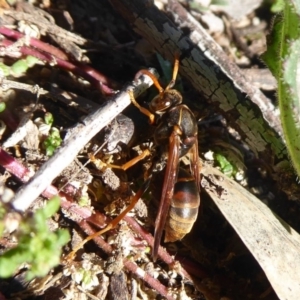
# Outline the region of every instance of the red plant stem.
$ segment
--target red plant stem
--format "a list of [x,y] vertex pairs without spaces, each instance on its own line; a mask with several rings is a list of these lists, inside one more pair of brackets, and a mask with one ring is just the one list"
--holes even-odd
[[[198,278],[205,278],[209,276],[203,267],[199,264],[185,257],[180,256],[176,256],[176,260],[180,262],[183,267],[181,270],[181,275],[190,280],[192,280],[190,274],[195,276]],[[136,233],[138,233],[152,248],[154,243],[154,239],[152,235],[139,225],[136,220],[128,216],[125,216],[124,219]],[[162,247],[160,246],[158,251],[158,255],[166,264],[171,265],[175,265],[176,263],[175,259]]]
[[[130,226],[133,230],[139,234],[151,247],[153,247],[154,241],[154,240],[153,236],[143,228],[132,218],[128,216],[125,216],[124,219]],[[158,255],[163,261],[169,265],[171,265],[175,263],[174,259],[170,256],[168,252],[160,246],[158,251]],[[190,276],[186,273],[185,275],[188,277]]]
[[[64,59],[62,59],[48,52],[42,52],[37,49],[32,48],[25,46],[21,46],[20,51],[22,55],[30,55],[35,57],[42,61],[52,65],[54,64],[65,70],[69,71],[78,76],[80,76],[89,81],[94,87],[98,89],[102,92],[107,95],[111,95],[116,92],[107,85],[113,84],[108,78],[89,66],[83,64],[77,63],[73,63]],[[5,39],[1,41],[1,46],[8,47],[14,44],[12,41]]]
[[24,182],[28,181],[31,176],[30,171],[20,163],[12,156],[10,155],[5,151],[1,148],[0,149],[0,165],[4,167],[4,168],[15,176],[23,182]]
[[[37,39],[30,37],[25,37],[28,38],[30,45],[36,48],[40,51],[43,51],[63,60],[68,60],[68,57],[64,52],[57,48],[47,43],[45,43]],[[0,27],[0,34],[2,34],[5,36],[14,40],[18,40],[22,38],[24,38],[25,35],[17,31],[1,26]]]
[[[61,207],[69,212],[69,217],[79,224],[80,227],[84,230],[86,234],[90,235],[97,232],[91,228],[88,222],[90,222],[101,228],[105,227],[109,220],[107,217],[98,212],[94,214],[86,207],[82,207],[75,203],[73,199],[64,193],[58,191],[56,187],[50,186],[41,194],[46,198],[50,198],[59,194],[61,201]],[[17,177],[23,182],[29,181],[30,173],[28,169],[21,164],[20,162],[10,155],[0,147],[0,164],[8,171]],[[125,259],[124,260],[124,266],[129,270],[133,272],[140,277],[158,292],[167,299],[174,299],[167,292],[167,288],[158,281],[150,276],[143,270],[134,263]],[[125,216],[124,220],[130,225],[130,227],[144,239],[145,239],[150,246],[153,246],[153,236],[147,232],[131,217]],[[110,255],[112,252],[112,247],[104,241],[102,237],[98,236],[93,239],[98,246],[104,251]],[[170,265],[175,265],[175,261],[161,246],[158,253],[160,258],[166,263]],[[200,277],[200,278],[207,277],[206,273],[202,268],[196,272],[192,272],[190,273]],[[185,278],[192,280],[190,276],[183,268],[180,271]],[[189,265],[189,260],[185,259],[185,264]],[[200,268],[198,264],[196,268]],[[193,266],[189,269],[192,270]]]
[[73,220],[78,221],[78,220],[87,219],[92,215],[92,210],[87,207],[83,207],[77,204],[70,196],[65,193],[61,192],[59,192],[57,188],[51,185],[46,188],[46,189],[42,194],[42,196],[48,199],[58,195],[60,197],[60,201],[61,207],[62,208],[68,212],[68,217]]
[[[183,267],[180,270],[180,272],[183,277],[192,281],[190,274],[200,279],[206,278],[209,276],[207,272],[200,264],[185,257],[180,256],[176,256],[176,260],[162,247],[159,247],[158,256],[162,261],[170,266],[175,266],[177,259]],[[131,228],[135,232],[152,247],[154,243],[154,239],[152,235],[148,232],[141,226],[136,221],[134,218],[125,215],[124,220]],[[99,212],[95,213],[88,218],[84,220],[79,224],[82,229],[84,227],[86,222],[94,225],[102,229],[108,225],[112,220]],[[102,237],[100,241],[103,241]],[[98,244],[101,248],[103,247]]]
[[[104,240],[101,236],[98,236],[93,239],[93,240],[102,250],[108,254],[112,254],[113,248],[107,243]],[[78,222],[78,224],[80,227],[88,236],[93,234],[97,232],[84,220],[80,222]]]
[[92,224],[96,226],[101,229],[105,228],[111,221],[112,219],[109,217],[99,212],[97,212],[93,214],[87,219],[85,220],[90,224]]
[[[69,217],[77,221],[84,219],[88,219],[92,215],[92,211],[88,208],[79,206],[73,199],[66,194],[58,191],[56,187],[50,186],[41,194],[46,198],[51,198],[59,194],[61,201],[61,207],[69,212]],[[29,170],[29,169],[24,166],[16,159],[0,147],[0,165],[2,166],[9,172],[19,179],[23,183],[27,182],[33,174]]]
[[169,294],[168,293],[168,289],[157,280],[156,279],[152,277],[142,269],[140,268],[134,263],[125,259],[124,262],[124,266],[129,270],[145,281],[147,283],[153,288],[161,295],[167,299],[170,300],[174,300],[175,298]]

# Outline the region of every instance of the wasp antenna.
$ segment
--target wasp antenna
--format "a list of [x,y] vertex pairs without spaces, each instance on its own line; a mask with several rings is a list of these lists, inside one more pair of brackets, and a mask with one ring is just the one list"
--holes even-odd
[[164,90],[159,83],[158,80],[154,74],[153,74],[149,71],[145,69],[141,69],[143,70],[138,71],[136,75],[135,74],[135,79],[136,79],[142,75],[143,74],[148,76],[152,79],[153,83],[158,90],[160,95],[164,93]]
[[166,91],[172,88],[175,84],[179,68],[179,53],[176,52],[175,55],[175,60],[174,65],[172,78],[170,82],[166,88],[165,91]]

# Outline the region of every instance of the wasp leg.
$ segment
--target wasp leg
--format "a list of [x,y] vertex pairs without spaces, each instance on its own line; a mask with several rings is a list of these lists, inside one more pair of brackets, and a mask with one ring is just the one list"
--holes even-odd
[[152,155],[151,154],[151,152],[149,149],[145,149],[142,153],[129,161],[122,165],[116,165],[108,163],[103,162],[97,163],[97,160],[99,160],[92,155],[89,155],[90,160],[96,165],[96,168],[99,164],[100,168],[99,169],[111,168],[114,169],[121,169],[125,171],[134,165],[148,156]]
[[137,193],[132,197],[130,205],[127,207],[114,219],[103,229],[89,236],[76,246],[76,248],[66,256],[65,260],[69,261],[74,259],[74,257],[78,250],[82,248],[87,242],[95,238],[116,227],[121,220],[125,217],[128,212],[132,210],[138,201],[141,197],[146,191],[149,187],[151,179],[151,175],[144,183]]
[[109,167],[121,169],[125,171],[134,165],[148,156],[152,155],[149,149],[145,149],[141,154],[132,159],[121,166],[113,165],[110,164],[108,165]]
[[155,115],[153,114],[147,109],[139,105],[139,103],[135,100],[134,95],[132,91],[133,90],[129,90],[128,92],[130,97],[130,99],[133,105],[137,107],[140,111],[142,113],[148,117],[149,119],[150,124],[154,124],[155,119]]

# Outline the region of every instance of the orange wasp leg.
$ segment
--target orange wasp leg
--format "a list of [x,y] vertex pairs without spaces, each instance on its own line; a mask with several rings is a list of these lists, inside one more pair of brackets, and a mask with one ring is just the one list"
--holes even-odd
[[73,251],[68,254],[65,259],[68,260],[73,260],[76,253],[79,249],[80,249],[89,241],[100,235],[101,235],[110,230],[116,227],[121,220],[126,216],[126,214],[132,210],[140,198],[146,191],[149,187],[151,179],[151,177],[149,177],[135,195],[132,197],[130,205],[127,207],[114,219],[103,229],[91,235],[86,238],[80,243],[76,247]]
[[[132,91],[130,90],[128,91],[132,104],[138,108],[140,112],[147,116],[149,119],[150,124],[154,124],[155,119],[155,115],[153,114],[147,109],[141,106],[140,105],[135,99]],[[149,72],[149,74],[152,74],[154,76],[153,74]]]
[[145,149],[141,154],[135,157],[129,161],[122,165],[121,166],[112,164],[108,164],[104,163],[104,166],[107,167],[114,169],[121,169],[125,171],[140,161],[147,157],[151,155],[151,153],[149,149]]
[[[83,247],[87,242],[93,239],[98,236],[103,234],[108,231],[116,227],[121,220],[125,217],[128,212],[132,210],[140,198],[145,192],[149,187],[151,179],[151,173],[147,178],[147,179],[142,186],[138,191],[132,198],[130,205],[123,211],[114,219],[103,229],[91,235],[86,238],[71,252],[67,255],[66,260],[72,260],[74,257],[77,251]],[[146,150],[145,150],[138,156],[134,158],[122,166],[106,165],[113,168],[123,169],[124,171],[126,170],[138,162],[151,154],[151,153],[147,148]]]
[[135,157],[123,165],[122,164],[121,169],[123,169],[125,171],[134,165],[148,156],[152,155],[151,154],[150,150],[149,149],[145,149],[141,154]]

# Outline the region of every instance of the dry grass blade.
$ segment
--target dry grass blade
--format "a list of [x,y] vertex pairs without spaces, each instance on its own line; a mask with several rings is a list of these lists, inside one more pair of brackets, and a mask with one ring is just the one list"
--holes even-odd
[[256,259],[266,274],[270,282],[280,299],[299,300],[300,290],[300,286],[299,282],[300,274],[300,269],[294,267],[300,264],[300,256],[299,252],[300,240],[299,234],[258,199],[234,181],[226,177],[220,172],[213,168],[204,165],[202,172],[204,177],[202,184],[209,195],[238,234],[244,243]]

